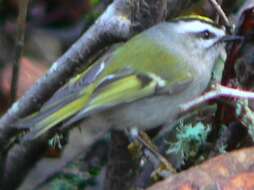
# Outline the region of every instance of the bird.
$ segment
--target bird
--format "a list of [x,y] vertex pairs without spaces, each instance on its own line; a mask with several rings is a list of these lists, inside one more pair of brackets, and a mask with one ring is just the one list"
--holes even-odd
[[21,137],[21,141],[31,141],[52,130],[59,131],[71,128],[82,122],[82,127],[97,127],[98,129],[107,128],[123,129],[137,128],[141,130],[154,128],[175,120],[178,118],[179,105],[185,103],[202,94],[207,88],[210,80],[213,67],[221,53],[225,51],[225,41],[228,39],[224,28],[216,24],[209,18],[197,15],[189,15],[162,22],[134,36],[120,47],[117,48],[110,53],[104,55],[79,74],[71,79],[62,87],[44,104],[40,110],[24,118],[19,119],[14,125],[17,129],[21,129],[27,132]]

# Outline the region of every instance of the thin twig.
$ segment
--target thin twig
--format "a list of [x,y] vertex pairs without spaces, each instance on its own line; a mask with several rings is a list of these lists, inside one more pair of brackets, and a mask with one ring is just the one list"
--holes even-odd
[[221,17],[222,18],[224,22],[227,27],[231,28],[232,26],[224,11],[223,10],[216,0],[209,0],[209,1]]
[[12,76],[11,87],[11,93],[10,91],[11,97],[11,102],[12,104],[15,100],[17,95],[18,86],[18,82],[20,66],[20,59],[22,55],[22,51],[24,46],[24,39],[26,27],[26,22],[27,12],[29,1],[30,0],[23,0],[19,1],[19,13],[17,19],[17,36],[16,43],[15,54],[13,62]]
[[[215,18],[216,23],[218,23],[219,25],[220,17],[220,16],[218,12],[217,11],[216,20]],[[218,3],[221,7],[222,3],[222,0],[217,0]]]
[[213,100],[218,98],[220,97],[237,98],[254,99],[254,93],[252,92],[245,91],[231,88],[223,86],[219,84],[215,84],[212,88],[212,90],[197,98],[187,103],[180,105],[180,113],[184,113],[189,111],[203,104],[208,102],[209,100]]
[[159,152],[158,148],[153,144],[151,140],[145,132],[140,132],[140,133],[137,138],[138,141],[153,154],[155,155],[153,156],[157,156],[156,157],[167,170],[172,173],[176,173],[176,171],[172,164],[162,155]]

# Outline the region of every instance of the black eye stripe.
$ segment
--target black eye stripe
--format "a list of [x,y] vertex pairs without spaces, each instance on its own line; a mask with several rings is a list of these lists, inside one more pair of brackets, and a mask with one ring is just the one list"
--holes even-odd
[[211,39],[216,38],[216,34],[208,30],[204,30],[200,32],[191,32],[190,34],[197,38],[198,38],[202,39],[207,40]]
[[216,37],[216,35],[208,30],[204,30],[204,31],[197,33],[196,36],[200,38],[207,39],[211,39]]

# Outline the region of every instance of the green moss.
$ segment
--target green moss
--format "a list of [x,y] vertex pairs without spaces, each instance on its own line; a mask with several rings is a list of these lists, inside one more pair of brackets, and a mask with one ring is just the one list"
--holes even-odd
[[54,190],[73,190],[78,189],[72,185],[74,184],[72,184],[67,181],[60,179],[56,180],[55,180],[53,184],[52,182],[51,189]]
[[101,168],[99,167],[94,167],[90,169],[89,172],[90,175],[95,177],[99,175],[101,170]]
[[82,190],[88,185],[93,185],[95,184],[94,180],[88,179],[83,176],[80,176],[72,174],[64,174],[62,175],[61,175],[51,183],[50,188],[50,189],[55,190]]
[[179,156],[183,161],[191,159],[197,156],[198,153],[201,148],[206,142],[207,137],[209,132],[210,132],[210,127],[200,122],[193,124],[183,124],[181,121],[178,127],[178,132],[176,136],[176,142],[172,143],[170,143],[170,146],[168,150],[167,149],[167,154],[173,153],[179,155]]

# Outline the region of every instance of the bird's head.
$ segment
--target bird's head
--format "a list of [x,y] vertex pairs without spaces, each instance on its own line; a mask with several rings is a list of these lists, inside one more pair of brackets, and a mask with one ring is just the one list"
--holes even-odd
[[174,32],[176,41],[174,42],[177,44],[181,44],[181,47],[186,55],[187,53],[187,57],[191,56],[192,58],[196,58],[200,60],[205,60],[212,66],[221,53],[225,51],[225,42],[238,39],[240,38],[231,35],[227,35],[224,27],[220,26],[215,23],[210,19],[206,17],[193,15],[193,16],[180,17],[172,20],[172,31]]

